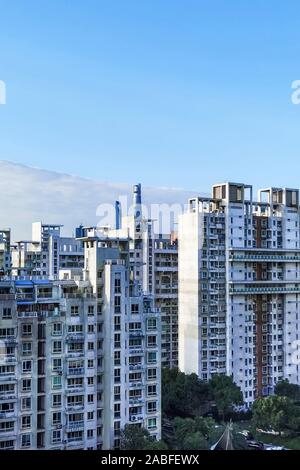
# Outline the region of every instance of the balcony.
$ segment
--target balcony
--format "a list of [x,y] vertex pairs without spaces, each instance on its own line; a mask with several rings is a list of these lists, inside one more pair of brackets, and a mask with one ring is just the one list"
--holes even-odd
[[10,335],[8,336],[2,336],[0,337],[0,341],[2,341],[7,345],[15,345],[17,344],[17,340],[15,336],[14,335]]
[[141,397],[130,397],[129,400],[129,404],[131,405],[142,404],[146,401]]
[[6,381],[4,382],[11,381],[17,381],[16,376],[14,372],[8,372],[10,373],[5,373],[0,375],[0,382],[3,381],[1,382]]
[[34,293],[29,293],[17,292],[16,294],[16,298],[17,302],[33,302],[35,299]]
[[16,400],[16,396],[15,392],[7,391],[3,392],[0,392],[0,401],[15,400]]
[[80,394],[84,392],[84,385],[82,384],[83,385],[73,386],[75,387],[70,387],[66,389],[66,394],[70,395],[71,394]]
[[79,430],[83,430],[84,428],[84,421],[82,420],[80,421],[69,422],[67,425],[67,432],[71,432]]
[[9,355],[5,355],[5,363],[11,365],[13,365],[17,363],[17,359],[16,359],[15,355],[13,355],[7,354]]
[[144,353],[144,349],[143,351],[142,347],[129,347],[129,354],[131,355],[135,355],[139,354],[139,355]]
[[300,255],[275,255],[259,254],[261,255],[256,254],[252,254],[248,253],[250,254],[230,254],[229,257],[229,261],[239,261],[243,262],[247,261],[262,262],[286,262],[293,261],[297,262],[300,261]]
[[69,333],[68,335],[67,333],[66,339],[67,343],[73,342],[80,343],[84,342],[84,337],[83,333]]
[[15,294],[11,294],[7,293],[9,294],[0,294],[0,301],[13,300],[15,300],[16,297]]
[[132,371],[132,370],[134,371],[142,369],[143,367],[142,363],[138,363],[140,364],[129,364],[129,370]]
[[10,410],[8,411],[4,411],[0,412],[0,419],[5,419],[16,418],[16,415],[14,410]]
[[66,407],[67,412],[82,411],[84,410],[84,403],[79,403],[75,404],[75,403],[73,404],[67,404]]
[[144,418],[143,417],[142,415],[133,414],[129,416],[130,423],[131,422],[142,422]]
[[75,368],[72,368],[67,370],[67,375],[75,376],[79,376],[84,375],[84,367],[79,367]]
[[141,380],[137,381],[130,381],[129,383],[129,387],[137,388],[138,387],[142,387],[143,385],[143,381]]
[[300,286],[294,287],[279,287],[281,286],[273,287],[260,287],[257,286],[253,287],[244,287],[240,288],[236,287],[232,287],[228,290],[230,295],[246,294],[270,294],[275,293],[273,294],[280,293],[300,293]]
[[82,350],[80,351],[68,351],[66,354],[67,357],[72,358],[79,358],[84,357],[84,351]]
[[141,330],[129,330],[129,337],[132,338],[139,337],[143,337],[144,335],[143,331]]

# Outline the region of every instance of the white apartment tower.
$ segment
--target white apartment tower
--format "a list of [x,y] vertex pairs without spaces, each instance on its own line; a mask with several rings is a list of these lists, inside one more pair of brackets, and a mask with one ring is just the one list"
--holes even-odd
[[84,265],[84,256],[82,243],[74,237],[61,237],[61,225],[56,225],[44,224],[40,222],[36,222],[32,224],[32,240],[20,240],[11,245],[12,267],[12,274],[15,276],[38,276],[53,279],[58,279],[60,274],[60,270],[64,270],[64,276],[68,272],[79,275]]
[[11,273],[11,256],[10,252],[11,234],[10,229],[0,229],[0,276],[6,275]]
[[108,237],[92,230],[87,230],[86,236],[83,240],[85,249],[85,279],[91,283],[96,298],[98,315],[103,318],[103,330],[105,334],[103,346],[104,362],[104,421],[111,424],[104,427],[103,440],[105,449],[120,447],[120,431],[128,424],[146,428],[155,439],[161,439],[161,336],[159,311],[155,308],[151,297],[142,294],[139,281],[135,280],[130,269],[130,242],[128,238]]
[[85,267],[80,278],[52,280],[34,276],[7,277],[0,280],[0,449],[118,449],[120,445],[120,433],[126,424],[145,427],[155,439],[161,439],[160,342],[160,314],[152,305],[152,299],[142,295],[137,282],[130,276],[129,261],[129,240],[100,238],[90,231],[79,242],[84,244],[85,256]]
[[213,186],[212,198],[195,198],[189,200],[188,211],[180,217],[179,224],[179,368],[186,373],[196,372],[205,381],[218,372],[232,375],[235,382],[241,387],[245,401],[249,406],[256,397],[272,394],[277,381],[287,379],[293,383],[300,383],[300,371],[296,356],[300,330],[300,270],[299,191],[294,189],[272,188],[259,191],[257,202],[253,201],[251,185],[228,183]]
[[154,221],[144,217],[141,190],[141,184],[133,185],[133,204],[131,214],[120,218],[119,202],[116,203],[116,229],[108,232],[121,237],[129,237],[130,257],[132,275],[139,283],[143,291],[152,297],[156,308],[161,311],[162,339],[162,367],[178,367],[178,261],[177,238],[175,232],[167,234],[156,234],[154,228]]

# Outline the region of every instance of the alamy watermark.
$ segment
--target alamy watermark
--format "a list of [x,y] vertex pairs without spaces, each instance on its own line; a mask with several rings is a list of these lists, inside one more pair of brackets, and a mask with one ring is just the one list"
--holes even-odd
[[0,80],[0,105],[5,105],[6,103],[6,85],[4,81],[2,80]]
[[[185,213],[187,207],[185,204],[175,203],[168,204],[168,203],[157,204],[153,203],[148,205],[142,204],[138,207],[141,215],[141,230],[147,229],[147,221],[151,220],[153,232],[156,234],[167,234],[173,231],[177,225],[178,220],[178,216]],[[116,220],[116,212],[115,205],[110,203],[101,203],[96,210],[96,215],[98,219],[97,228],[99,229],[105,227],[110,228],[114,228]],[[127,195],[123,195],[118,198],[121,209],[122,216],[133,216],[136,212],[136,205],[129,203],[129,199]]]

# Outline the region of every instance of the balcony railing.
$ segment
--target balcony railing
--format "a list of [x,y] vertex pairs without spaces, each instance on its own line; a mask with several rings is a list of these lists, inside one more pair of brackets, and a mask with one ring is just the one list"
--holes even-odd
[[281,286],[275,287],[261,287],[255,286],[257,287],[249,287],[237,288],[239,287],[230,288],[229,293],[230,295],[239,294],[252,294],[283,293],[299,293],[300,291],[300,287],[279,287]]
[[84,375],[84,369],[83,367],[80,367],[76,368],[69,368],[67,371],[67,375],[73,375],[71,376],[80,375]]

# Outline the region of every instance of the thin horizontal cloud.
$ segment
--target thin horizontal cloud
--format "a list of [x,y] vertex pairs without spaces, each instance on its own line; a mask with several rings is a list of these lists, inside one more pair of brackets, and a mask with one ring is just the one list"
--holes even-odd
[[[121,196],[127,196],[131,199],[131,186],[123,184],[116,184],[89,179],[25,166],[5,161],[0,161],[0,172],[1,176],[0,191],[0,228],[7,227],[12,228],[12,240],[31,238],[31,222],[40,220],[46,223],[64,224],[63,234],[70,235],[74,232],[74,228],[81,223],[85,225],[96,225],[98,221],[96,214],[96,210],[99,204],[112,204]],[[172,204],[177,203],[185,205],[189,197],[197,196],[197,192],[186,191],[182,189],[168,188],[154,188],[144,187],[143,192],[143,203],[148,207],[151,203],[158,204],[163,203]]]

